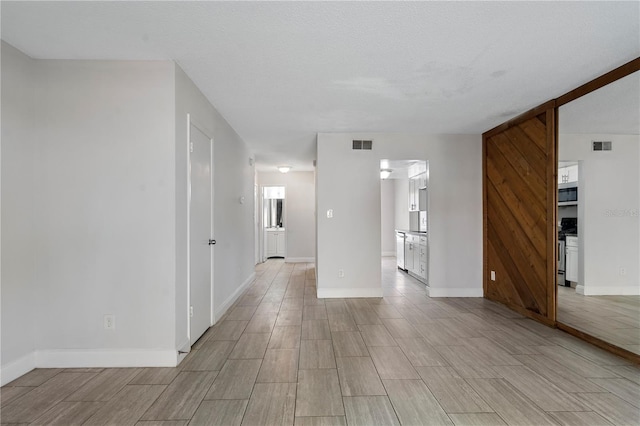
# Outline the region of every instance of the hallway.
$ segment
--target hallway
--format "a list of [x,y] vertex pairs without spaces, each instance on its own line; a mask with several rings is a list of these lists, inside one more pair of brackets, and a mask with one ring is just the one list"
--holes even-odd
[[64,369],[37,369],[2,388],[1,423],[168,426],[189,425],[370,425],[415,424],[450,425],[640,424],[640,368],[558,330],[550,329],[483,298],[427,298],[422,285],[395,268],[395,258],[383,258],[384,297],[379,299],[316,299],[315,269],[312,264],[289,264],[274,259],[257,266],[255,282],[220,322],[206,332],[178,368]]

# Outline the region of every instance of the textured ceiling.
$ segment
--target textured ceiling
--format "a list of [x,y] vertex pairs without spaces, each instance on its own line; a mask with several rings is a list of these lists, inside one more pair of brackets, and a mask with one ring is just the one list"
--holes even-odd
[[1,38],[34,58],[73,59],[175,59],[255,152],[258,165],[263,169],[286,162],[299,169],[310,169],[315,153],[315,133],[324,132],[480,133],[538,104],[559,95],[640,55],[640,2],[212,2],[1,2]]
[[559,133],[598,134],[617,134],[640,135],[640,71],[627,76],[575,100],[559,108]]

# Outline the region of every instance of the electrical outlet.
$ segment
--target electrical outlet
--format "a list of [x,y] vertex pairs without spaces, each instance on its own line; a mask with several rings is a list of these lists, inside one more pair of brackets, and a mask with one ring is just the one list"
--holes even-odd
[[333,218],[333,209],[328,209],[327,212],[327,218]]
[[496,279],[496,275],[495,271],[491,270],[493,271],[490,271],[490,277],[492,281],[495,281]]
[[344,278],[344,271],[343,269],[339,269],[338,272],[338,277],[340,278]]
[[106,314],[108,315],[104,315],[103,324],[104,322],[104,329],[107,330],[115,330],[115,316],[110,314]]
[[192,317],[193,317],[193,306],[190,306],[189,312],[189,316]]
[[619,273],[621,276],[625,276],[626,274],[626,268],[622,267],[619,268]]

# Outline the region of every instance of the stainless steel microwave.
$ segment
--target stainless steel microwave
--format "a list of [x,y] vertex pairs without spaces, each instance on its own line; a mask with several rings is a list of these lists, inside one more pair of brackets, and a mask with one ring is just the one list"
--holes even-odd
[[571,182],[567,183],[559,184],[558,191],[558,205],[563,206],[578,205],[578,186],[577,182]]

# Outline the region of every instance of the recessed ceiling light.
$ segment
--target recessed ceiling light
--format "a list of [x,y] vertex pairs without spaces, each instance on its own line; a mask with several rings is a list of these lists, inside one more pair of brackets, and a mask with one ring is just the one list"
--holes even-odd
[[289,166],[277,166],[278,170],[282,173],[288,173],[291,169],[293,167]]

